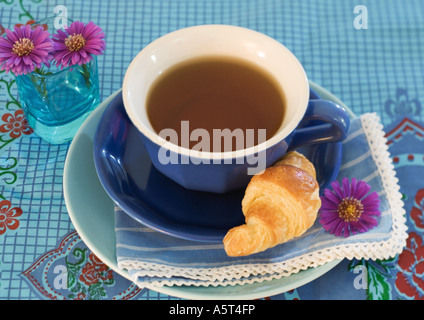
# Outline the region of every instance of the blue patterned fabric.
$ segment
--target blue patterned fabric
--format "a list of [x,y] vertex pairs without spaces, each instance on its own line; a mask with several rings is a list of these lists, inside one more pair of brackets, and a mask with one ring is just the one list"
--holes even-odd
[[[237,25],[253,29],[269,35],[285,45],[299,58],[311,80],[327,89],[343,101],[357,115],[375,111],[379,115],[388,139],[389,150],[394,163],[405,206],[409,237],[404,255],[382,261],[345,260],[324,276],[295,290],[272,297],[276,299],[423,299],[422,274],[414,268],[423,260],[419,253],[423,246],[424,210],[423,130],[424,126],[423,94],[424,90],[424,29],[422,20],[423,0],[319,0],[124,0],[40,0],[0,0],[0,34],[17,24],[54,15],[55,6],[64,5],[70,18],[87,22],[91,20],[102,27],[106,35],[107,47],[104,55],[98,58],[102,100],[106,98],[121,87],[126,68],[137,53],[146,45],[160,36],[176,29],[199,24],[216,23]],[[0,299],[52,299],[55,295],[53,282],[57,274],[47,267],[48,260],[43,259],[52,252],[57,252],[63,241],[75,241],[70,236],[75,230],[69,218],[63,196],[62,177],[65,159],[70,144],[49,145],[34,134],[11,137],[9,131],[0,129],[0,200],[9,214],[17,207],[21,210],[16,218],[19,224],[15,230],[7,227],[0,237]],[[13,114],[20,108],[13,76],[1,72],[0,77],[0,115]],[[137,299],[162,299],[175,298],[145,289],[141,289],[126,297]],[[368,271],[368,283],[365,288],[355,289],[355,266],[365,266]],[[117,281],[112,287],[115,291],[95,298],[110,299],[127,290],[132,284],[128,281]],[[50,277],[44,280],[40,268],[31,276],[32,266],[45,267]],[[69,288],[67,297],[84,297],[73,292]],[[66,267],[64,251],[59,262]],[[87,249],[79,238],[81,248]],[[120,275],[114,274],[115,279],[121,279]],[[1,118],[0,127],[6,122]],[[5,223],[1,215],[0,224]]]

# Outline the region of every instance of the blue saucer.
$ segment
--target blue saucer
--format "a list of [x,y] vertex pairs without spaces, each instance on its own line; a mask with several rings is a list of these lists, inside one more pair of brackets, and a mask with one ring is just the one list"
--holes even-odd
[[[121,92],[120,91],[106,108],[99,122],[94,139],[94,161],[98,177],[105,190],[114,202],[118,205],[130,216],[144,225],[163,233],[180,238],[196,241],[217,242],[222,242],[224,236],[230,228],[244,223],[244,217],[241,208],[241,203],[245,189],[224,194],[218,194],[187,190],[163,175],[154,168],[145,149],[139,132],[132,124],[124,109]],[[341,161],[342,143],[331,143],[307,147],[298,150],[311,160],[317,171],[317,177],[321,190],[337,177]],[[311,99],[318,98],[318,94],[311,90]]]

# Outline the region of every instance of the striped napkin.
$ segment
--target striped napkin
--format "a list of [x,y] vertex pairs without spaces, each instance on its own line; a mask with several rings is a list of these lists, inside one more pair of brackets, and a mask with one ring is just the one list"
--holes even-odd
[[244,257],[227,257],[222,244],[190,241],[173,237],[150,229],[133,220],[117,206],[115,210],[116,229],[116,250],[118,267],[127,270],[134,283],[142,287],[150,285],[159,286],[187,285],[200,286],[222,286],[260,282],[280,278],[312,267],[316,267],[337,259],[387,259],[400,253],[405,245],[407,236],[403,205],[393,166],[387,148],[382,125],[378,116],[373,113],[368,113],[352,120],[348,136],[343,143],[343,156],[338,181],[345,177],[350,179],[354,177],[371,185],[373,191],[377,191],[381,199],[380,210],[382,212],[378,226],[364,233],[344,238],[337,237],[324,231],[318,220],[303,236],[263,252]]

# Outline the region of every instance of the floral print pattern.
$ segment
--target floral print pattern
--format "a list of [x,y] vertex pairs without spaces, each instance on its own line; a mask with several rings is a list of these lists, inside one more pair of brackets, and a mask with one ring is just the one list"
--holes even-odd
[[58,300],[99,300],[103,299],[110,300],[123,300],[132,299],[144,291],[127,279],[116,274],[86,247],[86,246],[75,230],[65,236],[59,244],[53,249],[44,253],[42,256],[38,257],[28,269],[22,272],[23,279],[27,280],[31,288],[47,299]]
[[411,232],[407,240],[407,245],[403,252],[399,256],[397,265],[400,271],[397,273],[395,283],[397,289],[400,295],[408,299],[424,300],[424,249],[423,240],[416,232]]
[[11,201],[7,200],[3,200],[1,201],[0,202],[0,235],[6,233],[7,229],[14,230],[18,228],[20,223],[17,217],[19,217],[22,215],[22,211],[20,208],[16,207],[12,207]]
[[0,127],[0,132],[5,133],[9,133],[11,138],[19,138],[22,134],[29,135],[33,133],[33,129],[30,127],[22,109],[18,109],[13,114],[9,113],[5,113],[1,118],[4,123]]
[[88,286],[93,285],[101,281],[109,283],[113,281],[113,277],[112,270],[107,266],[91,252],[89,255],[89,262],[83,267],[82,272],[79,278],[84,283]]
[[[69,299],[78,300],[96,300],[104,298],[108,296],[106,287],[110,287],[115,285],[115,281],[112,270],[99,259],[99,258],[89,251],[85,249],[76,248],[72,251],[72,256],[67,257],[68,288],[71,292],[68,296]],[[76,261],[72,262],[73,258],[76,258]]]
[[424,189],[421,189],[416,193],[414,206],[411,210],[411,219],[416,229],[420,231],[424,231]]
[[421,111],[421,103],[416,99],[411,99],[408,94],[407,90],[399,87],[396,91],[396,98],[387,100],[385,104],[385,112],[391,116],[408,116],[419,115]]

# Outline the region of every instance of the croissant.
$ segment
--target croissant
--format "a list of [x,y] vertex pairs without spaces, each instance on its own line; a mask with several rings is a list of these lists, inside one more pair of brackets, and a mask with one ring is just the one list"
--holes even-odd
[[232,228],[227,233],[223,240],[225,252],[230,256],[244,256],[263,251],[267,249],[288,241],[301,235],[312,226],[316,219],[318,210],[321,206],[321,201],[319,195],[319,186],[316,179],[316,172],[312,163],[305,156],[295,151],[288,153],[279,161],[260,174],[253,176],[246,189],[242,204],[242,208],[246,224]]

